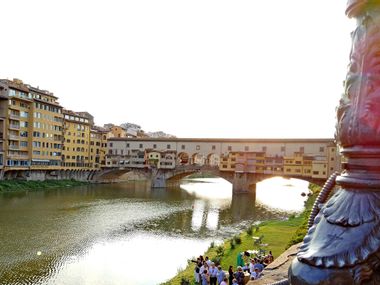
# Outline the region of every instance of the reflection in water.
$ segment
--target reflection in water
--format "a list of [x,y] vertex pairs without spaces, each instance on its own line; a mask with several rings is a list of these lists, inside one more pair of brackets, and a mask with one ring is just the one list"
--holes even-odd
[[193,231],[197,231],[201,228],[205,209],[205,201],[201,200],[198,200],[194,202],[192,215],[192,219],[191,228]]
[[[0,284],[158,284],[174,275],[179,267],[185,266],[187,259],[200,254],[206,249],[212,240],[219,240],[237,233],[250,222],[282,217],[287,213],[270,208],[271,204],[279,208],[273,195],[267,202],[259,192],[269,193],[269,189],[257,186],[257,205],[255,194],[232,195],[232,185],[221,179],[199,179],[195,181],[187,181],[180,187],[161,189],[151,189],[149,184],[135,183],[90,186],[35,192],[25,192],[0,195]],[[307,184],[297,186],[269,186],[288,194],[296,188],[307,191]],[[149,270],[149,274],[140,271],[144,264],[153,264],[159,265]],[[302,210],[303,198],[299,195],[294,197]],[[175,261],[162,265],[162,259]]]
[[302,197],[301,195],[302,193],[307,194],[310,192],[308,188],[309,183],[307,181],[296,179],[287,179],[281,177],[277,177],[266,180],[257,184],[257,202],[263,205],[269,206],[274,209],[285,211],[302,211],[304,204],[299,201],[307,201],[307,196]]

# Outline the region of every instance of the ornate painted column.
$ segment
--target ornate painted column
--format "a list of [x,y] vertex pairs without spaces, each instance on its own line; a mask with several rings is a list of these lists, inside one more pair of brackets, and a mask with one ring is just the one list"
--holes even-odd
[[352,34],[352,46],[348,71],[345,83],[345,92],[341,99],[337,112],[338,121],[336,135],[342,154],[345,158],[344,171],[336,179],[339,189],[325,204],[321,205],[320,210],[306,236],[303,244],[289,269],[289,280],[291,285],[306,284],[345,284],[380,284],[380,0],[348,0],[346,15],[357,19],[357,27]]

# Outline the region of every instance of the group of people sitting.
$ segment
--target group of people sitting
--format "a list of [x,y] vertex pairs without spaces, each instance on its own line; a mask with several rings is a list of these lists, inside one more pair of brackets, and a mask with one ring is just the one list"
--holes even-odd
[[[197,258],[197,260],[191,260],[196,264],[194,270],[195,283],[202,285],[245,285],[246,276],[249,276],[249,280],[255,280],[261,278],[263,274],[262,272],[267,264],[273,261],[273,256],[270,251],[268,255],[260,259],[256,257],[254,258],[250,258],[250,262],[246,263],[242,266],[238,265],[235,272],[232,265],[229,266],[228,272],[224,271],[220,265],[216,266],[207,256],[204,259],[202,255]],[[241,253],[245,256],[247,256],[247,252]]]

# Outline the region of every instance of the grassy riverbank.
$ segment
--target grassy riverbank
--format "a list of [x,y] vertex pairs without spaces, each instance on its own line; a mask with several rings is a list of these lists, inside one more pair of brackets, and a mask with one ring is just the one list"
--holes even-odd
[[[260,248],[268,251],[271,250],[274,256],[277,257],[286,249],[292,245],[301,242],[307,230],[307,223],[313,203],[319,193],[320,187],[312,184],[308,187],[313,191],[314,194],[310,196],[306,203],[304,212],[297,216],[291,216],[288,220],[274,221],[267,221],[262,223],[258,226],[252,226],[246,231],[241,233],[234,238],[227,240],[220,246],[211,246],[203,255],[213,259],[219,255],[221,258],[221,265],[224,270],[228,269],[229,265],[233,265],[236,270],[236,261],[238,253],[247,250],[257,250],[261,247],[254,244],[253,236],[262,238],[261,244],[269,244],[266,246]],[[167,285],[176,285],[181,284],[181,280],[189,280],[190,284],[194,284],[194,263],[190,262],[186,269],[180,272],[173,278],[162,284]],[[194,257],[198,255],[203,253],[194,253]],[[240,244],[238,242],[240,238]]]
[[89,184],[87,182],[83,182],[72,180],[53,180],[37,181],[15,180],[4,180],[0,182],[0,193],[10,192],[29,191],[37,191],[46,189],[59,188],[71,187]]

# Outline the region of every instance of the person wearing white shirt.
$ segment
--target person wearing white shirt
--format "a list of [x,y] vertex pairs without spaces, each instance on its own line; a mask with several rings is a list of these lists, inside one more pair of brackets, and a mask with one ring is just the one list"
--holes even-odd
[[253,258],[252,257],[250,264],[249,265],[249,269],[251,275],[254,271],[254,268],[255,262]]

